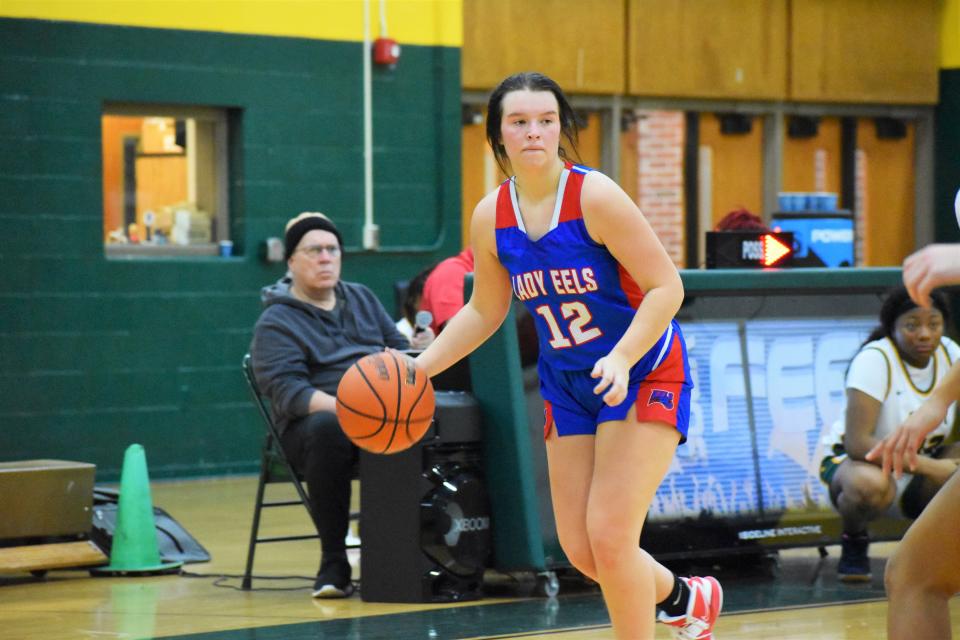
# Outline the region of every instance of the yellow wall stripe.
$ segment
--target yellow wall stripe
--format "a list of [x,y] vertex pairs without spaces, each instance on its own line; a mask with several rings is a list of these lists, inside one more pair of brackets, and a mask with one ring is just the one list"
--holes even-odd
[[960,68],[960,0],[945,0],[941,23],[941,68]]
[[[0,17],[43,19],[145,27],[181,29],[333,40],[363,41],[363,0],[0,0]],[[401,44],[461,47],[462,43],[462,0],[386,0],[387,32]],[[370,2],[371,37],[380,36],[380,0],[366,0]]]

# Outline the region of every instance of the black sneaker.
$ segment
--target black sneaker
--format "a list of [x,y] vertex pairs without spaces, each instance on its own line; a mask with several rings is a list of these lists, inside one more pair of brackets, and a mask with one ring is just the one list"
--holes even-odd
[[315,581],[312,596],[316,598],[333,599],[350,597],[355,589],[351,579],[352,568],[344,555],[339,554],[334,557],[326,557],[322,560],[319,572]]
[[871,580],[872,576],[869,555],[868,557],[869,538],[865,533],[857,534],[843,533],[841,543],[841,555],[838,565],[838,578],[844,582],[866,582]]
[[355,588],[352,582],[348,582],[341,586],[330,583],[321,583],[319,577],[314,585],[314,589],[312,593],[312,598],[329,599],[341,599],[350,597],[354,592]]

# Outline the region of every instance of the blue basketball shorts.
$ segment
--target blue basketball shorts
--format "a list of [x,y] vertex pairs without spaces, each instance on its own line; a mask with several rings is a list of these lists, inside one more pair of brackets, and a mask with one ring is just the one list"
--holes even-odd
[[545,411],[544,438],[548,436],[554,425],[559,436],[576,435],[595,435],[599,424],[604,422],[625,420],[633,409],[638,422],[663,422],[675,427],[681,435],[680,443],[686,442],[692,384],[686,357],[685,344],[679,332],[674,332],[671,348],[658,367],[646,374],[638,363],[631,369],[626,398],[617,406],[608,406],[602,399],[607,390],[598,395],[592,391],[600,380],[590,377],[591,370],[562,370],[547,366],[539,366],[541,393],[544,399]]

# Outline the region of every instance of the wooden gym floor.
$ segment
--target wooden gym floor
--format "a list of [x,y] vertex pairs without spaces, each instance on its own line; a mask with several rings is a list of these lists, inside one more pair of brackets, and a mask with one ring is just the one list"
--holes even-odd
[[[496,580],[484,601],[450,605],[364,604],[357,594],[348,600],[316,601],[308,596],[319,558],[316,541],[260,545],[254,572],[259,575],[300,576],[304,579],[254,580],[255,591],[240,592],[238,578],[216,578],[219,574],[237,575],[243,571],[256,479],[245,477],[153,484],[153,503],[165,509],[211,552],[212,562],[184,566],[189,576],[93,578],[81,570],[51,571],[43,581],[24,575],[0,575],[0,640],[20,640],[180,638],[203,640],[389,639],[393,640],[511,638],[563,640],[613,639],[601,598],[595,590],[576,582],[564,582],[558,599],[533,598],[530,581]],[[770,638],[787,639],[859,640],[885,637],[886,603],[883,599],[882,566],[893,543],[873,544],[874,580],[869,584],[849,586],[835,581],[836,547],[823,562],[812,549],[783,551],[774,567],[723,573],[726,597],[725,614],[716,627],[716,637],[722,640]],[[267,510],[264,533],[310,530],[305,514],[298,508]],[[960,599],[951,602],[954,635],[960,638]],[[668,630],[658,626],[656,638],[669,638]]]

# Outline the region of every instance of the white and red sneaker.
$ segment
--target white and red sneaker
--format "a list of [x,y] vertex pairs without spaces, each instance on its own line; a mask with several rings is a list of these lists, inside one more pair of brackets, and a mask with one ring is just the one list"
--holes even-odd
[[714,577],[681,577],[691,591],[685,615],[671,617],[659,611],[657,621],[672,627],[673,637],[677,640],[713,640],[712,630],[722,608],[723,600],[723,593],[721,585]]

